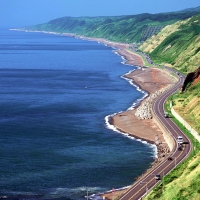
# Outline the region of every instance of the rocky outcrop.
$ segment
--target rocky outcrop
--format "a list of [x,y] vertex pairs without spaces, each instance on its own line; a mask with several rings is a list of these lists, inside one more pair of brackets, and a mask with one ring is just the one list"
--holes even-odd
[[200,74],[200,67],[199,65],[198,69],[193,72],[187,74],[187,75],[184,82],[181,90],[182,92],[185,91],[186,88],[188,83],[196,82],[194,81],[199,78]]
[[168,86],[163,88],[151,95],[147,98],[146,99],[136,110],[135,115],[136,116],[141,119],[152,119],[152,115],[151,111],[152,105],[155,99],[161,94],[165,91],[169,89],[171,87],[170,85]]

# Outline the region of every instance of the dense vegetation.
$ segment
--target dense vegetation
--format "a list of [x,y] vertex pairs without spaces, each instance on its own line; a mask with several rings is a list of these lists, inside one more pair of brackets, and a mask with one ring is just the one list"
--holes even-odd
[[65,17],[52,20],[47,23],[25,28],[26,29],[32,30],[49,31],[61,33],[70,33],[90,37],[106,38],[106,39],[114,41],[130,43],[133,42],[138,42],[142,40],[146,39],[159,31],[162,27],[173,23],[179,20],[187,19],[192,16],[200,13],[200,7],[197,8],[186,10],[179,12],[152,14],[144,13],[144,14],[124,16],[102,17]]

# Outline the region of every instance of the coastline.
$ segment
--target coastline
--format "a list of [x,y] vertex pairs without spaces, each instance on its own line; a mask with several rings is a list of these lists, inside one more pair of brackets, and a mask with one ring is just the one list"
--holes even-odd
[[[127,110],[116,114],[110,115],[106,121],[111,125],[109,126],[113,126],[112,130],[126,135],[142,142],[146,142],[152,145],[155,145],[157,149],[155,160],[147,170],[136,178],[135,182],[139,180],[143,176],[150,171],[170,155],[170,150],[161,130],[157,124],[153,117],[149,119],[142,119],[135,115],[137,109],[141,107],[141,104],[145,103],[147,98],[167,89],[176,81],[169,73],[161,69],[152,67],[148,67],[144,66],[144,62],[141,56],[134,52],[129,49],[130,45],[128,44],[113,42],[100,38],[91,38],[80,36],[79,39],[89,40],[98,42],[116,49],[114,52],[123,58],[123,62],[121,63],[125,64],[138,67],[138,68],[122,76],[122,77],[128,81],[135,87],[142,92],[147,94],[141,100],[132,107],[127,109]],[[129,189],[132,185],[118,189],[113,189],[104,193],[89,196],[91,200],[92,199],[99,195],[102,199],[110,200],[114,199],[120,196]]]
[[[129,44],[120,43],[108,41],[104,39],[98,38],[89,38],[75,35],[71,34],[61,34],[53,32],[37,31],[31,31],[34,32],[42,32],[48,34],[58,34],[64,36],[75,37],[81,39],[89,40],[98,42],[110,47],[114,48],[114,52],[123,58],[123,64],[138,66],[138,69],[121,76],[128,81],[137,88],[146,94],[143,99],[140,99],[132,108],[122,112],[112,115],[107,119],[109,124],[114,127],[117,131],[130,137],[144,141],[150,144],[156,145],[157,149],[157,157],[152,165],[145,173],[149,171],[153,167],[162,161],[169,153],[169,149],[161,131],[156,124],[153,119],[141,119],[135,116],[136,111],[135,107],[138,106],[139,107],[145,101],[147,97],[153,94],[162,88],[166,86],[171,84],[171,80],[168,74],[163,73],[162,69],[153,68],[149,68],[144,66],[144,62],[140,56],[135,53],[130,51]],[[124,193],[124,189],[120,190],[110,191],[105,194],[99,195],[104,197],[107,199],[112,199],[120,195],[120,193]],[[25,29],[20,31],[26,31]],[[138,179],[142,176],[141,175]]]
[[[125,79],[131,83],[132,85],[145,94],[143,98],[139,100],[138,104],[134,104],[131,108],[129,108],[125,111],[110,116],[109,121],[110,124],[116,127],[116,129],[123,133],[129,134],[131,136],[141,139],[150,143],[151,144],[155,144],[155,138],[150,134],[148,134],[143,138],[141,133],[135,133],[135,128],[133,131],[131,130],[135,123],[130,123],[133,125],[129,128],[127,128],[127,124],[123,125],[124,122],[128,120],[129,116],[134,121],[144,126],[148,125],[147,126],[154,129],[152,130],[160,132],[158,127],[152,119],[144,120],[140,119],[134,115],[137,109],[145,100],[149,96],[153,94],[159,90],[165,87],[171,85],[172,81],[168,74],[163,73],[163,70],[156,68],[150,68],[144,66],[144,62],[140,56],[135,53],[128,50],[129,44],[118,43],[107,41],[103,39],[96,38],[92,38],[79,37],[82,39],[91,40],[99,42],[117,49],[115,52],[126,59],[124,63],[130,65],[139,67],[138,68],[122,76]],[[124,118],[122,117],[127,116],[125,120],[120,120],[120,118]],[[162,138],[162,142],[166,141]],[[153,124],[153,126],[150,125]]]
[[[168,73],[164,73],[162,69],[145,67],[143,59],[137,54],[129,50],[129,44],[110,42],[103,39],[94,38],[90,38],[80,37],[80,39],[93,40],[118,49],[114,51],[123,58],[125,64],[139,67],[135,70],[122,76],[125,79],[129,81],[132,85],[136,87],[141,91],[147,94],[144,98],[139,101],[133,108],[113,115],[109,117],[108,121],[110,125],[114,127],[115,131],[117,131],[130,137],[144,141],[152,145],[156,145],[157,149],[157,156],[149,169],[148,169],[141,175],[134,181],[136,181],[165,159],[170,154],[170,150],[163,136],[162,132],[154,120],[155,119],[142,119],[136,116],[135,117],[136,109],[140,107],[143,102],[145,102],[146,98],[160,90],[161,90],[168,86],[168,87],[175,81]],[[121,189],[113,190],[98,195],[107,200],[111,200],[119,196],[125,192],[128,188],[126,187]]]

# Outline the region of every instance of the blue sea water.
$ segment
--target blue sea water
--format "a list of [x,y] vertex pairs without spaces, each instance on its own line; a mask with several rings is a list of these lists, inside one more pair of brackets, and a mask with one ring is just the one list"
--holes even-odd
[[102,192],[115,188],[120,188],[132,184],[137,176],[141,175],[150,165],[154,159],[156,149],[152,146],[109,129],[106,124],[105,117],[121,111],[127,110],[137,100],[143,98],[144,94],[131,85],[128,81],[124,80],[121,76],[131,70],[136,69],[135,67],[122,64],[122,58],[114,53],[112,48],[96,42],[49,34],[12,31],[0,29],[0,160],[0,196],[6,195],[18,198],[32,199],[84,199],[87,191],[91,194]]

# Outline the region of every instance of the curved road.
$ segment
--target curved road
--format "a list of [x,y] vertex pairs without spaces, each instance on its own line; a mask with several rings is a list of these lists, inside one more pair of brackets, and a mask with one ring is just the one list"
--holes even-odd
[[[167,159],[151,170],[143,178],[138,181],[131,187],[130,187],[128,191],[119,198],[121,200],[138,200],[142,198],[145,194],[157,184],[162,180],[156,180],[154,175],[159,174],[161,177],[161,179],[167,174],[181,162],[186,158],[187,158],[190,153],[192,149],[192,145],[190,141],[178,127],[174,123],[170,118],[165,118],[164,115],[164,104],[167,98],[170,96],[179,89],[180,89],[183,84],[184,80],[184,76],[181,74],[179,74],[179,81],[169,90],[161,95],[155,102],[153,108],[155,114],[160,121],[165,127],[174,139],[175,141],[175,146],[171,153],[172,160]],[[182,151],[178,150],[178,145],[176,141],[176,140],[178,136],[182,136],[184,141],[188,141],[188,144],[184,144]],[[170,68],[165,68],[172,72],[177,74],[178,73],[174,70]]]

